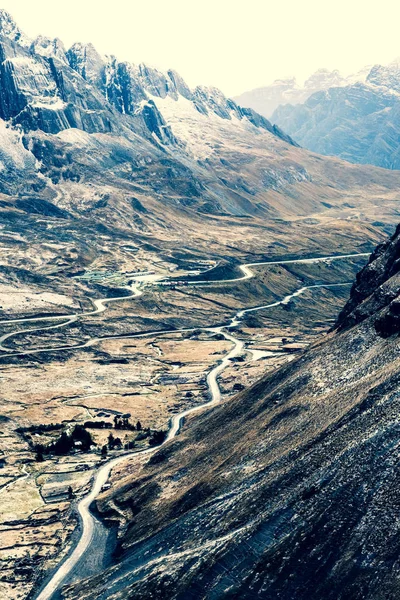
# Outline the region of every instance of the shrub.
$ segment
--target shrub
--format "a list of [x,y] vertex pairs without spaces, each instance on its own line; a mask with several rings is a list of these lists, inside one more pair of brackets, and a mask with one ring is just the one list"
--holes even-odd
[[165,440],[167,436],[167,432],[163,430],[159,430],[161,431],[154,431],[151,438],[149,440],[149,445],[152,446],[157,446],[162,444]]

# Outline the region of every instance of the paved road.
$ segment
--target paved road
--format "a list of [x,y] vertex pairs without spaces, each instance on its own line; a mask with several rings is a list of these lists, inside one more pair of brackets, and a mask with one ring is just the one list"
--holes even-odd
[[277,261],[267,261],[263,262],[247,263],[239,266],[239,269],[244,273],[242,277],[226,280],[207,281],[207,280],[193,282],[189,285],[200,285],[220,283],[232,283],[247,280],[253,278],[255,275],[251,268],[252,267],[275,265],[302,264],[312,264],[322,262],[341,260],[350,258],[365,257],[370,256],[370,253],[355,253],[357,254],[338,255],[318,257],[312,258],[296,259]]
[[[138,454],[150,454],[159,450],[160,446],[138,452],[134,452],[118,457],[103,465],[96,473],[90,493],[78,503],[77,508],[81,521],[81,536],[71,555],[62,563],[44,588],[35,599],[38,600],[50,600],[66,578],[70,575],[77,566],[81,558],[90,546],[94,531],[94,519],[89,509],[90,505],[100,492],[102,487],[107,481],[113,468],[121,463],[132,459]],[[231,359],[241,354],[244,348],[244,343],[240,340],[224,330],[224,326],[214,328],[201,328],[202,331],[206,331],[212,334],[221,334],[234,345],[232,349],[221,362],[210,371],[207,377],[207,383],[211,400],[206,403],[186,410],[172,418],[170,428],[165,441],[162,445],[166,444],[176,437],[179,432],[186,417],[215,405],[221,401],[221,392],[218,382],[218,377],[230,364]],[[303,287],[279,301],[266,305],[239,311],[226,326],[233,327],[240,325],[240,318],[249,312],[259,311],[286,304],[293,298],[298,297],[306,291],[311,289],[350,286],[352,283],[343,283],[339,284],[322,284]],[[191,331],[186,329],[177,331]],[[97,548],[93,548],[94,553]]]
[[[140,452],[136,451],[116,458],[103,465],[96,473],[91,490],[85,497],[81,499],[77,506],[81,524],[81,536],[73,551],[69,556],[59,567],[45,587],[36,598],[36,600],[50,600],[66,578],[75,568],[90,545],[94,532],[94,519],[89,509],[91,504],[99,494],[102,487],[107,481],[113,468],[137,455],[150,454],[159,450],[160,446],[153,448],[149,448]],[[208,375],[207,382],[211,398],[208,403],[188,409],[173,417],[167,437],[163,445],[172,440],[179,432],[185,418],[194,413],[217,404],[221,399],[221,394],[217,379],[218,375],[230,364],[230,360],[242,352],[244,344],[233,336],[223,331],[223,327],[206,330],[215,333],[220,333],[233,343],[233,348],[220,364],[213,368]]]
[[[234,345],[231,351],[208,373],[207,382],[210,396],[210,400],[205,404],[188,409],[172,418],[170,428],[164,444],[169,443],[179,432],[186,417],[200,411],[212,407],[221,401],[221,392],[218,382],[218,377],[230,364],[231,359],[239,355],[244,349],[244,343],[224,329],[239,326],[243,316],[247,313],[264,310],[289,303],[291,299],[297,297],[311,289],[349,286],[350,282],[340,284],[322,284],[302,287],[278,301],[268,304],[240,310],[226,325],[214,328],[196,328],[212,334],[221,334]],[[101,466],[95,475],[90,492],[79,501],[77,508],[81,522],[81,534],[71,554],[60,565],[46,585],[36,596],[36,600],[50,600],[68,576],[72,574],[84,554],[90,546],[94,531],[94,520],[89,508],[91,504],[99,494],[102,487],[107,481],[113,468],[121,463],[134,458],[140,452],[135,452],[125,454],[111,460]],[[71,346],[63,346],[56,348],[47,347],[21,352],[12,352],[2,345],[5,340],[18,333],[32,333],[43,329],[39,328],[6,334],[0,338],[0,348],[7,351],[7,355],[30,354],[40,352],[88,347],[106,339],[126,339],[189,331],[194,331],[194,329],[186,329],[148,332],[144,334],[135,334],[127,336],[111,336],[104,338],[94,338],[82,344]],[[97,314],[106,310],[106,305],[112,302],[125,301],[130,298],[139,297],[142,293],[138,287],[134,286],[132,295],[109,299],[99,299],[94,302],[95,310],[85,313],[37,319],[18,319],[11,322],[16,323],[35,321],[64,320],[64,322],[51,326],[45,329],[54,329],[65,326],[85,316]],[[255,275],[250,267],[274,264],[311,263],[345,259],[366,256],[368,254],[348,254],[341,256],[332,256],[260,263],[251,263],[239,266],[244,276],[227,282],[249,279]],[[159,450],[160,446],[141,451],[140,454],[150,454]],[[190,285],[212,284],[216,282],[194,282]],[[3,324],[11,321],[2,321]],[[95,547],[92,552],[97,552]]]
[[[24,355],[45,352],[69,350],[86,348],[96,344],[100,341],[119,338],[125,339],[118,335],[100,338],[93,338],[84,343],[73,345],[67,345],[52,347],[46,346],[23,351],[16,351],[4,345],[4,342],[14,336],[26,333],[35,333],[36,331],[51,330],[64,327],[86,316],[96,315],[105,311],[108,304],[116,302],[125,301],[142,295],[144,293],[139,289],[139,285],[137,282],[132,288],[133,294],[121,297],[100,299],[93,301],[96,310],[68,315],[60,315],[51,317],[31,318],[0,321],[0,325],[3,324],[58,320],[64,321],[53,326],[29,329],[11,332],[0,337],[0,350],[10,355]],[[369,256],[368,252],[336,256],[327,256],[311,258],[276,261],[250,263],[244,264],[239,267],[243,273],[243,277],[227,280],[205,281],[188,282],[190,286],[197,286],[212,285],[216,283],[231,283],[252,279],[255,275],[251,268],[252,267],[271,265],[300,264],[311,264],[321,262],[334,261],[352,258],[365,257]],[[142,278],[148,282],[159,281],[163,277],[155,275]],[[263,308],[269,308],[286,302],[284,300],[271,305],[267,305]],[[257,306],[256,308],[240,311],[244,314],[251,311],[258,310]],[[302,288],[302,291],[298,291],[294,294],[299,295],[309,288]],[[133,334],[128,338],[141,337],[141,334]],[[144,335],[149,335],[155,333],[170,333],[170,331],[163,332],[151,332]],[[192,331],[190,328],[181,331]]]
[[[104,312],[106,309],[106,305],[112,303],[131,299],[142,295],[135,283],[132,288],[132,294],[119,297],[98,299],[92,301],[95,308],[95,310],[81,313],[51,316],[45,317],[34,317],[6,320],[0,321],[0,324],[6,324],[32,322],[37,322],[59,320],[64,320],[70,318],[76,318],[94,315]],[[39,329],[37,327],[34,331]]]

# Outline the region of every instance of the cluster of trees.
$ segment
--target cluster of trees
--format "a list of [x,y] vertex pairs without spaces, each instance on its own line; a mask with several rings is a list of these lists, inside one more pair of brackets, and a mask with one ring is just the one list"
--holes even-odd
[[86,421],[83,426],[89,429],[112,429],[113,427],[118,430],[125,430],[136,431],[134,430],[141,431],[142,429],[141,421],[137,421],[136,426],[130,422],[129,417],[123,416],[114,416],[114,424],[104,420],[98,421]]
[[141,441],[149,437],[151,433],[150,430],[150,428],[147,428],[140,431],[136,438],[136,441]]
[[118,437],[114,437],[112,433],[110,433],[108,437],[108,444],[107,442],[108,447],[110,450],[117,449],[121,449],[123,444],[122,443],[121,439]]
[[162,430],[153,432],[149,429],[141,430],[135,440],[128,441],[123,444],[119,437],[114,437],[112,433],[109,434],[107,444],[103,445],[101,450],[101,454],[103,458],[107,457],[109,450],[120,449],[123,447],[126,450],[134,449],[136,441],[140,441],[149,438],[148,444],[153,447],[160,445],[166,440],[167,432]]
[[39,444],[35,444],[36,460],[39,462],[44,461],[44,454],[54,454],[60,456],[69,454],[74,447],[79,443],[79,448],[83,451],[88,451],[94,442],[89,432],[85,428],[80,425],[76,425],[70,434],[66,434],[65,430],[57,440],[47,445]]
[[113,424],[109,422],[102,420],[100,421],[86,421],[83,426],[84,428],[93,429],[105,429],[103,428],[111,429],[113,428]]
[[167,431],[161,430],[156,430],[152,431],[149,427],[145,429],[142,429],[136,437],[136,441],[141,441],[145,439],[149,438],[149,446],[156,446],[162,444],[165,440],[167,436]]
[[142,426],[139,420],[136,425],[136,427],[134,424],[130,423],[130,417],[128,416],[115,416],[114,419],[114,425],[115,429],[132,430],[142,431]]
[[123,444],[120,438],[118,437],[114,437],[114,435],[110,432],[108,439],[107,444],[103,445],[101,451],[102,457],[106,457],[108,453],[109,450],[120,449],[122,448]]
[[49,432],[63,429],[64,425],[62,424],[56,424],[50,423],[52,424],[45,424],[33,425],[26,427],[18,427],[16,430],[17,433],[22,434],[31,433],[40,435]]
[[151,437],[149,440],[149,445],[152,446],[156,446],[160,445],[165,441],[167,434],[167,432],[163,430],[159,430],[161,431],[155,431],[153,432]]
[[[98,428],[96,429],[112,428],[112,424],[104,421],[86,421],[83,426],[77,424],[69,435],[66,431],[63,431],[58,439],[47,445],[41,444],[37,444],[33,447],[36,454],[36,460],[42,463],[45,455],[54,454],[60,456],[69,454],[72,450],[78,446],[80,450],[87,452],[95,443],[87,428]],[[101,453],[105,458],[110,450],[119,450],[123,447],[126,450],[134,449],[136,441],[140,441],[149,438],[148,442],[150,446],[157,446],[162,444],[165,440],[167,435],[167,431],[151,431],[150,428],[143,429],[141,424],[138,420],[136,426],[132,425],[127,417],[114,417],[115,429],[135,430],[139,432],[136,439],[123,443],[120,437],[115,437],[112,432],[109,433],[107,443],[102,446]],[[60,429],[63,425],[45,425],[41,426],[34,426],[27,428],[31,432],[38,432],[43,433]]]
[[110,432],[107,443],[102,448],[101,453],[103,457],[107,456],[109,450],[118,449],[116,450],[122,449],[123,446],[125,450],[131,449],[135,447],[135,442],[134,440],[127,442],[124,445],[122,441],[119,437],[114,437],[114,435]]

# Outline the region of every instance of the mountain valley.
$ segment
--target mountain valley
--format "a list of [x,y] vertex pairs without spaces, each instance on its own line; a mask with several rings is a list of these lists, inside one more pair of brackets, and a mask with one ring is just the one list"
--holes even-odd
[[[213,87],[190,88],[179,74],[100,55],[92,44],[77,43],[67,50],[59,39],[28,38],[5,10],[0,10],[0,419],[0,598],[6,600],[98,600],[109,598],[294,598],[310,598],[313,569],[320,573],[318,597],[358,600],[337,548],[346,543],[354,564],[354,577],[373,600],[380,585],[387,599],[394,590],[385,570],[371,582],[368,575],[380,564],[394,563],[389,546],[396,534],[388,516],[386,546],[368,521],[383,512],[361,481],[382,489],[382,500],[395,512],[396,494],[389,495],[396,457],[394,377],[396,366],[398,230],[389,242],[383,242],[399,222],[400,171],[353,163],[352,156],[326,157],[301,147],[291,127],[278,127],[253,109],[244,107]],[[352,527],[371,531],[370,545],[361,546],[345,537]],[[382,438],[382,454],[372,459],[383,472],[372,477],[362,452],[371,454]],[[323,71],[307,85],[327,88],[339,78]],[[306,570],[300,553],[311,554]],[[357,508],[345,512],[351,495]],[[339,95],[350,87],[340,79]],[[373,85],[351,82],[351,88]],[[391,75],[375,71],[375,79]],[[382,431],[374,432],[382,415]]]
[[378,247],[353,284],[350,301],[342,312],[334,330],[318,341],[303,355],[210,412],[189,421],[177,440],[132,470],[127,464],[114,474],[113,488],[98,498],[97,508],[105,519],[121,522],[118,561],[103,573],[65,589],[66,599],[139,598],[257,598],[395,598],[398,592],[397,479],[398,439],[397,405],[398,349],[398,293],[399,229],[390,241]]

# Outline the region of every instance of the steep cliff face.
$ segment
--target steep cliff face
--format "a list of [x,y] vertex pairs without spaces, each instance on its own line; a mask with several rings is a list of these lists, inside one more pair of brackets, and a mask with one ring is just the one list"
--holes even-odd
[[74,127],[90,132],[111,132],[113,117],[111,111],[104,103],[101,95],[89,86],[82,87],[82,80],[66,63],[53,56],[48,57],[25,48],[3,36],[0,40],[0,118],[15,125],[21,125],[25,131],[40,130],[49,133],[55,134],[62,130]]
[[[400,495],[398,470],[400,431],[398,420],[400,368],[397,328],[385,339],[375,330],[387,311],[385,300],[363,315],[363,320],[333,332],[307,351],[303,356],[221,406],[187,423],[178,438],[155,454],[146,464],[118,475],[113,488],[96,503],[104,517],[123,521],[116,564],[99,576],[64,589],[64,598],[86,600],[165,598],[294,599],[362,600],[393,599],[399,595],[400,553],[397,518]],[[400,239],[399,230],[389,243],[379,246],[360,275],[340,321],[374,297],[394,297],[400,290],[396,267]]]
[[12,41],[18,43],[22,47],[29,47],[32,41],[22,32],[9,13],[3,9],[0,9],[0,30],[2,35],[3,35]]
[[[191,90],[177,72],[170,70],[165,73],[144,64],[136,65],[124,62],[120,62],[114,57],[101,57],[92,45],[75,44],[67,53],[70,66],[75,70],[87,81],[96,86],[115,107],[120,112],[128,115],[139,114],[146,107],[144,117],[147,124],[146,115],[149,105],[145,102],[152,97],[163,99],[170,98],[177,102],[181,98],[188,100],[202,114],[207,116],[215,114],[222,119],[230,120],[234,117],[240,120],[247,119],[255,126],[266,130],[289,143],[295,143],[278,128],[274,128],[268,120],[258,115],[252,109],[242,109],[233,101],[226,98],[219,89],[200,86]],[[153,114],[155,119],[161,119],[162,108],[156,115],[157,107],[153,104]],[[165,140],[172,142],[176,141],[173,135],[168,135]],[[155,133],[159,138],[159,132],[150,128],[151,133]]]
[[[253,185],[245,182],[246,174],[225,193],[221,192],[234,171],[237,179],[236,165],[227,160],[222,170],[220,159],[221,141],[225,139],[228,152],[244,151],[243,141],[247,139],[247,151],[252,145],[271,146],[271,156],[277,154],[274,145],[297,147],[290,138],[264,118],[248,109],[242,109],[217,89],[201,87],[191,90],[175,71],[162,72],[147,66],[120,62],[114,57],[102,57],[91,44],[76,44],[66,51],[61,41],[40,37],[32,41],[25,36],[6,12],[0,12],[0,118],[20,141],[18,153],[26,158],[28,151],[33,166],[32,189],[28,190],[26,185],[19,191],[33,193],[46,187],[46,202],[54,195],[54,185],[99,178],[106,163],[115,185],[125,187],[127,178],[139,179],[154,194],[176,192],[182,205],[198,204],[198,208],[203,212],[245,214],[262,213],[264,209],[252,205]],[[11,169],[0,176],[5,182],[0,191],[17,190],[21,182]],[[275,178],[284,186],[292,184],[293,177],[286,179],[287,168],[286,164]],[[100,148],[93,153],[90,168],[82,146]],[[259,192],[266,190],[261,178],[257,175]],[[295,172],[301,168],[294,160],[291,171]],[[59,200],[64,193],[57,189],[56,196]],[[201,189],[205,200],[199,201]],[[207,128],[210,139],[204,133]]]
[[265,119],[253,115],[252,111],[244,111],[215,88],[197,88],[192,91],[175,71],[164,73],[143,64],[138,66],[128,63],[121,63],[114,57],[102,57],[91,44],[74,44],[67,52],[59,39],[51,40],[41,36],[32,41],[25,36],[6,12],[2,11],[0,15],[0,118],[21,125],[26,131],[35,129],[54,134],[65,129],[76,128],[92,133],[118,132],[122,129],[113,110],[133,118],[124,122],[124,126],[141,135],[146,134],[151,139],[153,135],[164,144],[176,143],[176,139],[165,123],[159,108],[151,101],[152,97],[177,99],[181,97],[189,100],[203,115],[215,114],[224,119],[249,119],[256,127],[264,129],[291,144],[290,138],[275,128]]

